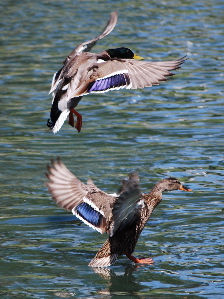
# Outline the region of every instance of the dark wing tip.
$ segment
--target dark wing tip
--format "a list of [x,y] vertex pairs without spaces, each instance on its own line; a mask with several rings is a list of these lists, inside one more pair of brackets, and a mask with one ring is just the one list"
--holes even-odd
[[86,52],[90,51],[92,47],[96,44],[99,39],[101,39],[109,34],[114,28],[117,22],[118,16],[118,15],[117,11],[113,11],[111,14],[110,19],[107,23],[107,24],[101,34],[93,39],[83,43],[78,46],[71,52],[69,56],[68,55],[69,60],[73,57],[78,53],[80,53],[84,51]]
[[184,62],[188,60],[187,55],[184,56],[177,60],[178,64],[178,65],[182,65]]
[[46,166],[48,172],[45,173],[45,174],[48,178],[49,173],[51,172],[51,168],[54,168],[55,170],[55,166],[56,164],[61,165],[63,164],[60,158],[60,156],[58,156],[54,159],[53,157],[50,162],[50,164],[49,162]]
[[140,180],[139,176],[138,171],[133,171],[133,172],[129,174],[129,178],[130,180],[134,180],[139,182]]

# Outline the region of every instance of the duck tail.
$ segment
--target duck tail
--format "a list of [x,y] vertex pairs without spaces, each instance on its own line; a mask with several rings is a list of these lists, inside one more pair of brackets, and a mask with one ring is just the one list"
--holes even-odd
[[62,92],[60,90],[53,94],[53,96],[52,105],[50,115],[50,119],[48,119],[47,126],[51,129],[54,134],[58,132],[62,126],[64,122],[68,116],[70,112],[70,110],[68,109],[64,109],[64,111],[62,111],[60,110],[58,105],[61,100],[65,98],[62,97],[64,96]]
[[52,127],[53,128],[51,128],[54,134],[58,132],[69,115],[70,111],[71,110],[67,109],[62,112],[59,109],[58,111],[58,115],[57,115],[58,117],[55,123],[54,122]]
[[111,253],[111,245],[108,238],[96,255],[91,261],[89,264],[89,266],[94,267],[106,267],[110,266],[116,262],[118,255],[117,253]]

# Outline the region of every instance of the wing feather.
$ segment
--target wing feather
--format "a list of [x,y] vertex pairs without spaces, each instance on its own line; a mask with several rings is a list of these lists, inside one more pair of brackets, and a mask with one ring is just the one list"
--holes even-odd
[[87,186],[80,181],[77,177],[73,175],[59,159],[55,160],[57,161],[52,161],[51,165],[48,166],[48,172],[46,175],[49,181],[46,184],[53,198],[59,206],[68,210],[72,210],[75,207],[82,202],[83,198],[87,195],[88,191]]
[[117,22],[118,16],[117,12],[115,11],[111,13],[111,15],[110,19],[108,22],[105,28],[101,34],[95,38],[86,42],[82,43],[73,50],[67,57],[64,62],[64,66],[58,72],[54,74],[52,81],[51,88],[49,94],[56,90],[58,87],[62,79],[62,76],[67,68],[71,60],[77,55],[84,52],[84,51],[88,51],[96,44],[99,39],[101,39],[110,33],[114,28]]
[[59,206],[70,211],[86,224],[95,229],[101,233],[107,232],[108,227],[108,223],[110,223],[112,216],[112,206],[117,196],[110,195],[102,191],[94,184],[92,180],[88,179],[87,185],[83,184],[76,176],[72,174],[62,162],[58,159],[59,160],[53,161],[48,167],[48,173],[46,174],[49,181],[46,184],[50,193],[51,193],[52,197]]
[[123,187],[123,191],[116,200],[113,207],[113,216],[114,224],[110,231],[110,236],[112,236],[116,231],[121,230],[125,227],[130,225],[139,217],[140,209],[142,208],[142,204],[143,204],[140,199],[142,194],[140,188],[139,181],[139,177],[137,173],[138,172],[135,172],[130,174],[127,182],[123,184],[122,189]]
[[74,57],[77,53],[80,53],[84,51],[90,51],[91,49],[96,43],[99,39],[101,39],[109,34],[114,28],[117,22],[118,16],[117,12],[115,11],[111,13],[111,15],[110,19],[108,22],[105,28],[101,34],[95,38],[86,42],[82,43],[73,50],[69,56],[70,58]]
[[160,81],[165,81],[167,76],[174,75],[170,71],[180,68],[180,66],[186,60],[184,56],[183,58],[174,61],[156,62],[140,61],[132,59],[120,60],[112,60],[101,63],[98,66],[94,71],[94,75],[97,80],[118,74],[126,74],[130,77],[130,82],[127,82],[125,87],[128,88],[134,89],[147,87],[151,87],[152,85],[156,85],[160,83]]

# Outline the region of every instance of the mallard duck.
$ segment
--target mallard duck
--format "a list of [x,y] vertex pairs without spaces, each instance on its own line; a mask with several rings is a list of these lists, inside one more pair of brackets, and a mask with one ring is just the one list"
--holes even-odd
[[156,62],[151,62],[139,60],[143,58],[133,53],[133,51],[124,47],[114,49],[110,49],[97,54],[88,52],[96,43],[100,39],[101,39],[110,33],[116,25],[118,16],[117,12],[113,12],[106,28],[99,36],[91,40],[81,44],[73,50],[69,56],[65,59],[63,67],[53,76],[52,85],[49,93],[53,93],[53,99],[50,117],[47,124],[52,130],[54,134],[59,131],[67,117],[69,117],[69,124],[74,127],[74,113],[77,117],[76,128],[80,133],[82,125],[82,115],[74,109],[77,106],[83,95],[94,93],[103,93],[112,90],[117,90],[122,88],[133,89],[148,87],[154,85],[158,85],[161,81],[165,81],[167,76],[173,75],[170,71],[180,68],[180,65],[186,60],[185,57],[174,61]]
[[106,267],[112,265],[116,260],[119,255],[125,255],[131,260],[136,263],[140,263],[153,264],[152,258],[138,259],[132,255],[140,235],[152,212],[162,199],[162,192],[176,190],[193,191],[183,185],[175,178],[167,178],[160,181],[154,186],[150,193],[142,193],[140,189],[138,172],[131,173],[126,181],[123,181],[122,185],[118,194],[108,194],[101,190],[89,179],[86,184],[82,183],[75,175],[74,176],[58,158],[49,165],[47,175],[48,181],[46,184],[52,197],[59,206],[71,212],[86,224],[101,233],[108,233],[109,237],[92,260],[89,265],[93,267]]

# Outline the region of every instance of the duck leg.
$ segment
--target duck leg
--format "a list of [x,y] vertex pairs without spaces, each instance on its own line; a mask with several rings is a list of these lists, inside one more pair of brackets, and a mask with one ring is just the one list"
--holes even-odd
[[130,254],[126,254],[127,257],[131,260],[136,263],[153,264],[154,262],[151,258],[147,258],[139,259]]
[[74,116],[72,112],[71,111],[70,109],[68,124],[69,122],[69,126],[70,124],[73,128],[74,126]]
[[77,119],[75,127],[76,128],[78,132],[80,132],[82,127],[82,115],[75,110],[74,108],[70,108],[69,119],[69,121],[68,121],[71,126],[74,127],[74,118],[73,114],[75,114],[77,117]]

